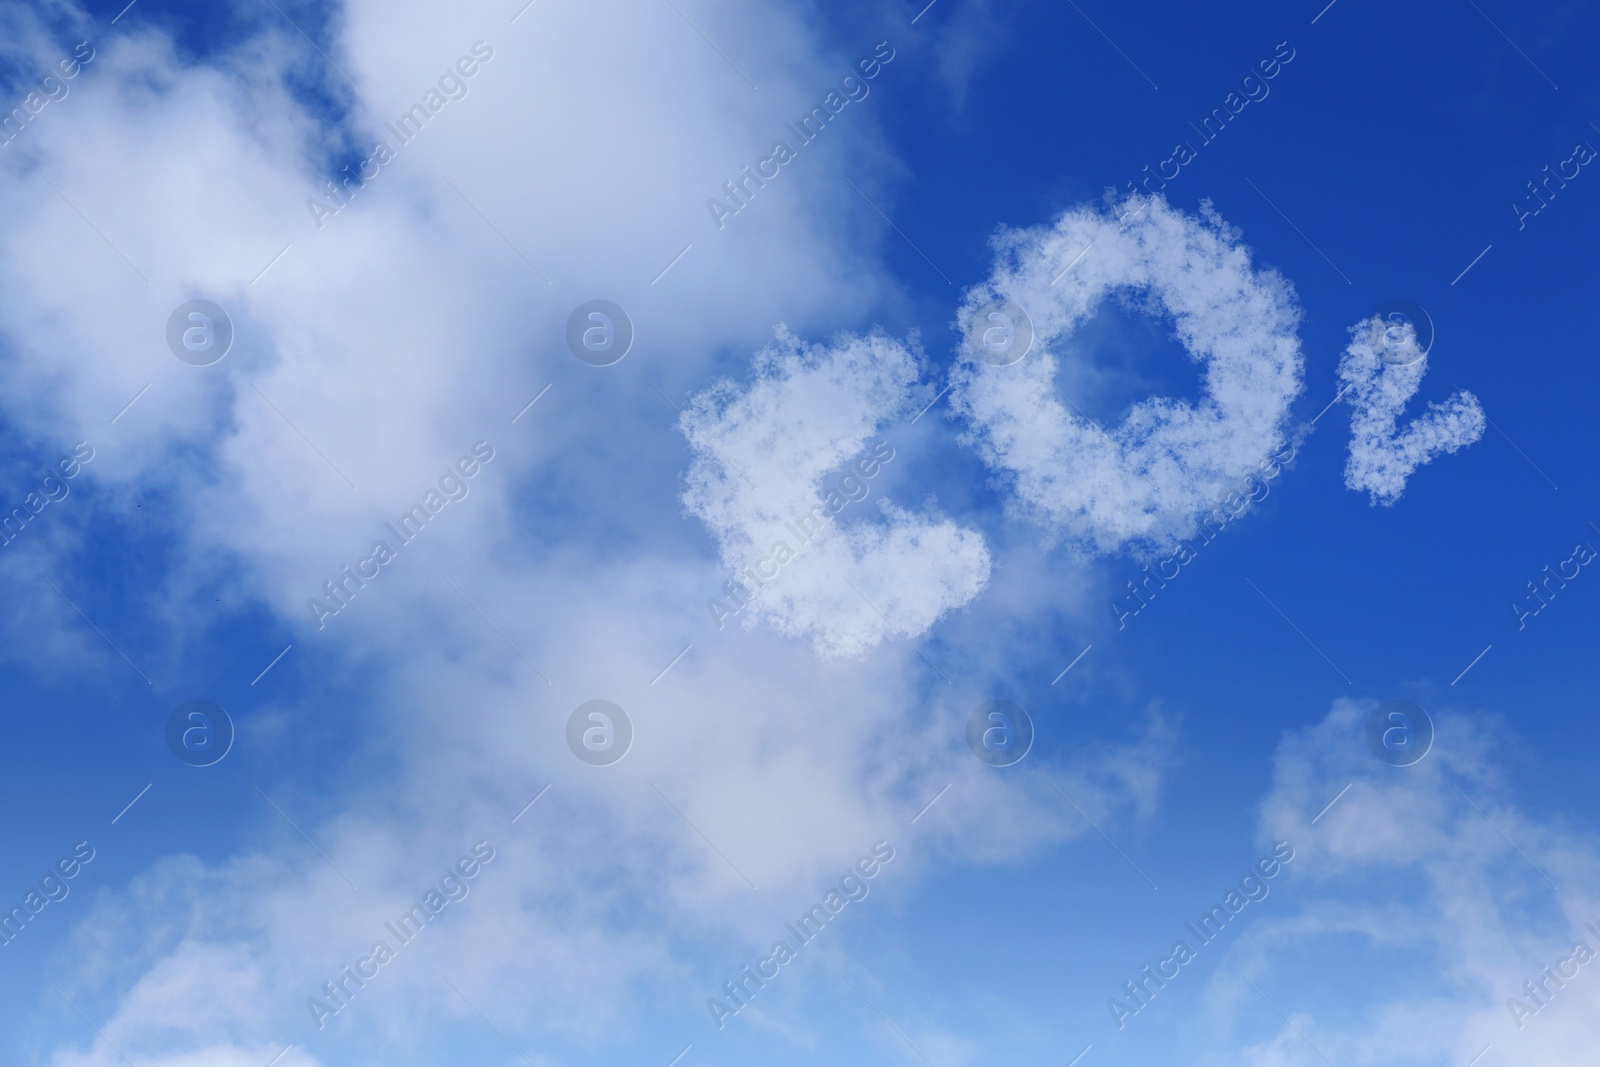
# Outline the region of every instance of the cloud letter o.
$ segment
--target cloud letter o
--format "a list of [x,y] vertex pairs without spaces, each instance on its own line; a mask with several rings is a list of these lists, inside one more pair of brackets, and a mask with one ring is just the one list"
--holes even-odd
[[[1290,403],[1303,390],[1297,303],[1290,285],[1272,270],[1254,268],[1238,234],[1205,204],[1198,219],[1171,208],[1163,198],[1139,196],[1104,212],[1087,205],[1067,212],[1052,225],[1003,232],[994,239],[998,259],[989,279],[967,292],[959,318],[964,323],[999,301],[1015,303],[1031,318],[1034,336],[1030,357],[1008,366],[965,357],[953,372],[952,404],[968,423],[964,442],[975,445],[985,463],[1009,482],[1015,508],[1055,537],[1069,537],[1105,554],[1131,543],[1161,549],[1192,533],[1196,517],[1225,500],[1284,439]],[[1135,404],[1120,425],[1104,428],[1075,411],[1055,387],[1056,371],[1074,335],[1112,294],[1132,309],[1162,315],[1203,375],[1199,402],[1152,396]]]

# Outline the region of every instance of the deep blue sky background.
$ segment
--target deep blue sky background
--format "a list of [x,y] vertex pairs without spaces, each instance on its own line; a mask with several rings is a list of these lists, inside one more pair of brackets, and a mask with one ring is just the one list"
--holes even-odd
[[[1255,814],[1281,734],[1321,720],[1334,698],[1409,699],[1430,710],[1463,709],[1504,717],[1516,742],[1503,756],[1525,807],[1586,825],[1600,817],[1592,776],[1600,580],[1589,568],[1520,633],[1508,605],[1543,566],[1567,558],[1578,539],[1600,548],[1600,480],[1595,475],[1594,258],[1600,179],[1589,166],[1520,232],[1508,205],[1580,140],[1600,148],[1594,58],[1600,32],[1591,4],[1385,6],[1341,0],[1319,18],[1314,4],[998,6],[959,92],[938,76],[933,43],[977,20],[960,0],[941,0],[911,28],[912,9],[817,3],[844,65],[887,36],[899,51],[868,102],[905,174],[870,178],[879,205],[954,284],[950,286],[891,229],[875,235],[903,285],[904,299],[847,328],[919,329],[938,378],[953,356],[952,316],[961,288],[986,276],[994,227],[1035,225],[1154,166],[1282,40],[1297,54],[1254,102],[1167,187],[1168,199],[1188,212],[1208,198],[1257,255],[1291,281],[1302,303],[1307,388],[1294,410],[1308,420],[1331,398],[1346,329],[1388,298],[1412,299],[1430,311],[1438,334],[1417,403],[1442,399],[1457,385],[1476,393],[1496,427],[1470,448],[1420,469],[1395,508],[1374,508],[1342,484],[1349,409],[1331,409],[1261,508],[1231,527],[1120,634],[1108,609],[1086,624],[1067,615],[1041,618],[1003,693],[1034,712],[1040,757],[1059,757],[1092,740],[1129,738],[1154,704],[1180,721],[1183,755],[1154,821],[1112,835],[1166,892],[1156,894],[1097,836],[1015,868],[961,868],[902,892],[888,880],[842,931],[878,968],[870,977],[890,1017],[912,1005],[955,1021],[986,1048],[980,1062],[1061,1062],[1105,1034],[1104,999],[1256,859]],[[186,850],[214,862],[288,831],[249,784],[285,774],[251,749],[251,731],[282,713],[299,733],[292,769],[307,822],[351,749],[366,678],[334,649],[298,647],[256,687],[248,683],[293,637],[262,608],[233,601],[225,588],[192,590],[205,639],[177,648],[154,601],[171,545],[141,529],[140,513],[162,500],[108,501],[81,481],[6,553],[40,552],[47,526],[82,527],[88,544],[53,581],[153,679],[146,683],[70,610],[92,653],[72,670],[20,639],[65,606],[44,581],[11,589],[13,637],[8,643],[0,898],[10,904],[55,857],[87,837],[99,856],[0,959],[0,1041],[7,1059],[36,1048],[39,977],[98,887],[121,887],[158,857]],[[1037,536],[1008,526],[974,453],[958,447],[943,403],[900,437],[882,488],[907,500],[930,490],[1000,543]],[[202,696],[229,708],[241,730],[236,753],[204,776],[171,760],[159,730],[175,704]],[[1161,338],[1131,323],[1114,358],[1189,397],[1195,382]],[[127,18],[176,19],[201,54],[218,40],[212,7],[145,0]],[[5,503],[26,493],[30,470],[55,460],[5,434]],[[699,988],[660,1010],[662,1033],[704,1027]],[[767,1052],[766,1035],[736,1028],[707,1062]],[[1171,1035],[1143,1022],[1114,1054],[1132,1064]],[[930,656],[958,661],[964,625],[934,632]],[[1347,682],[1249,586],[1252,580],[1352,681]],[[153,791],[115,828],[108,820],[149,781]],[[1049,682],[1089,642],[1096,648],[1057,686]],[[1155,90],[1086,19],[1091,18],[1160,88]],[[666,421],[643,431],[680,450]],[[845,987],[837,1011],[868,1012]],[[1488,645],[1494,646],[1455,686],[1450,682]],[[815,1062],[785,1051],[768,1062]],[[531,515],[542,492],[524,487]]]

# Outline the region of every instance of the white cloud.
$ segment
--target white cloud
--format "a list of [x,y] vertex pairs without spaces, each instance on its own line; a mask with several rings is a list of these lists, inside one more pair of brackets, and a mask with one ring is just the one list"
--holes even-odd
[[[90,439],[98,455],[64,509],[101,507],[122,523],[142,499],[140,536],[171,550],[147,631],[113,637],[166,689],[182,683],[193,644],[211,640],[213,586],[294,632],[296,662],[366,701],[331,709],[319,684],[299,707],[274,703],[270,674],[246,719],[261,786],[361,889],[359,896],[252,791],[235,854],[211,863],[169,858],[103,896],[52,976],[137,1064],[266,1063],[285,1041],[300,1045],[279,1067],[308,1065],[306,1000],[466,843],[485,836],[504,853],[431,948],[451,969],[401,958],[314,1048],[321,1062],[402,1062],[455,1023],[482,1030],[437,976],[443,970],[508,1031],[575,1043],[632,1040],[644,1007],[678,997],[697,1005],[697,968],[741,957],[745,940],[770,934],[769,899],[802,899],[876,837],[893,835],[954,776],[957,787],[916,828],[930,851],[1001,858],[1089,832],[1038,780],[981,773],[959,734],[967,710],[990,695],[969,678],[932,701],[927,666],[899,642],[864,660],[819,664],[813,649],[760,631],[705,642],[705,599],[726,576],[684,533],[676,478],[688,455],[654,386],[678,396],[716,370],[713,353],[751,350],[779,317],[828,329],[858,319],[888,284],[879,265],[856,252],[855,228],[865,214],[839,173],[871,151],[871,108],[836,127],[849,152],[807,154],[721,233],[708,222],[703,200],[839,74],[798,11],[727,3],[686,5],[698,25],[761,80],[757,95],[673,9],[537,4],[511,26],[509,9],[365,0],[345,7],[329,53],[360,87],[346,132],[285,86],[349,90],[273,13],[232,50],[197,63],[129,14],[61,102],[29,128],[27,154],[0,152],[0,264],[3,401],[20,432],[47,443]],[[868,337],[806,360],[783,351],[753,394],[726,393],[730,408],[782,417],[767,427],[715,424],[771,497],[728,488],[699,460],[712,527],[746,540],[815,499],[818,479],[906,410],[917,368],[906,347]],[[848,575],[900,631],[920,632],[983,587],[989,559],[979,536],[927,511],[870,513],[870,501],[785,569],[772,617],[835,652],[881,641],[886,624],[832,577]],[[307,210],[342,132],[361,145],[481,37],[497,54],[398,157],[319,231]],[[305,600],[480,437],[498,457],[389,572],[321,633]],[[1061,781],[1096,820],[1149,811],[1169,741],[1158,728],[1061,771]],[[563,326],[574,305],[600,295],[625,304],[640,334],[634,355],[611,369],[581,365],[564,349]],[[572,707],[603,695],[635,715],[636,748],[606,775],[566,753],[561,730]],[[161,340],[172,307],[199,294],[219,301],[238,326],[234,351],[210,369],[178,363]],[[59,1066],[119,1061],[71,1017],[39,1024]],[[18,647],[49,660],[40,618],[83,629],[61,604],[21,620]],[[126,664],[97,647],[50,663],[122,671]],[[349,754],[324,751],[325,722],[338,718],[361,746]],[[746,455],[768,433],[793,434],[795,452]],[[508,818],[551,781],[552,790],[512,832]],[[772,896],[756,897],[700,830]],[[509,417],[552,381],[552,393],[513,428]],[[692,637],[697,645],[657,686],[650,681]],[[694,248],[655,286],[650,281],[691,240]],[[261,666],[280,650],[262,634]]]
[[[1287,282],[1271,270],[1252,268],[1248,247],[1206,204],[1199,218],[1184,215],[1158,197],[1135,197],[1103,212],[1087,205],[1068,212],[1051,225],[1001,232],[994,240],[998,260],[989,279],[966,293],[959,319],[965,325],[999,299],[1012,301],[1030,316],[1035,339],[1028,357],[1010,366],[989,365],[968,353],[953,375],[952,406],[966,419],[969,439],[1010,488],[1016,510],[1057,537],[1073,538],[1105,554],[1130,544],[1161,548],[1192,532],[1196,515],[1220,503],[1284,438],[1289,405],[1302,389],[1297,303]],[[1174,334],[1203,372],[1203,397],[1197,404],[1155,396],[1135,404],[1122,423],[1107,430],[1069,409],[1054,384],[1070,338],[1112,294],[1140,310],[1171,317]]]
[[1442,455],[1453,453],[1481,438],[1487,423],[1480,405],[1471,392],[1457,391],[1444,401],[1431,404],[1401,432],[1396,423],[1426,374],[1428,356],[1418,348],[1414,325],[1388,325],[1376,315],[1350,328],[1351,340],[1340,361],[1338,375],[1352,409],[1350,453],[1344,472],[1348,489],[1369,492],[1372,505],[1392,505],[1401,497],[1408,479],[1417,468]]
[[[679,423],[696,454],[686,479],[685,504],[717,537],[722,560],[750,592],[748,621],[764,621],[782,633],[810,638],[823,656],[851,655],[865,651],[892,634],[920,637],[945,613],[968,604],[985,586],[990,573],[990,556],[980,533],[933,515],[918,515],[879,499],[880,521],[870,522],[850,514],[855,486],[866,486],[894,456],[892,424],[913,413],[918,358],[907,347],[881,334],[807,347],[782,327],[774,343],[756,356],[753,381],[742,387],[726,379],[696,396]],[[844,468],[845,487],[824,486],[824,476]],[[724,611],[741,607],[737,589],[726,598]],[[869,448],[876,433],[885,439]]]
[[[1276,755],[1273,784],[1260,809],[1262,840],[1289,840],[1297,852],[1289,882],[1279,888],[1280,906],[1251,925],[1213,978],[1200,1011],[1220,1029],[1216,1062],[1257,1066],[1322,1062],[1306,1040],[1335,1064],[1466,1064],[1491,1044],[1488,1062],[1550,1066],[1577,1062],[1593,1048],[1593,1020],[1600,1011],[1600,958],[1580,968],[1536,1015],[1517,1020],[1506,1004],[1582,941],[1600,954],[1600,939],[1583,927],[1587,921],[1600,926],[1600,843],[1591,831],[1570,826],[1559,814],[1535,813],[1518,805],[1501,770],[1517,741],[1487,717],[1434,709],[1437,742],[1421,763],[1395,768],[1372,758],[1363,734],[1375,701],[1338,700],[1325,720],[1285,737]],[[1242,977],[1278,999],[1304,1038],[1269,1014]],[[1247,1017],[1271,1029],[1267,1039],[1255,1028],[1236,1045],[1225,1044]],[[1319,819],[1318,814],[1348,786],[1347,792]]]
[[[193,1049],[162,1054],[142,1055],[135,1061],[136,1067],[259,1067],[270,1062],[275,1067],[321,1067],[323,1062],[299,1048],[272,1047],[268,1044],[251,1045],[214,1044]],[[57,1067],[127,1067],[127,1062],[115,1051],[101,1042],[81,1052],[65,1053],[55,1061]]]

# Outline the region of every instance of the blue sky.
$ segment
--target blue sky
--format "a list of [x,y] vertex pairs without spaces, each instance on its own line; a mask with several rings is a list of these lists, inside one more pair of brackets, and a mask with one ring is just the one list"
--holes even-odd
[[[1600,610],[1580,542],[1600,552],[1600,488],[1587,462],[1593,154],[1600,150],[1591,4],[1379,10],[1358,0],[1235,8],[658,2],[206,6],[0,5],[0,103],[27,116],[0,152],[1,490],[7,510],[56,494],[0,552],[9,687],[0,904],[15,906],[81,841],[94,852],[0,951],[2,1059],[41,1067],[641,1063],[1210,1064],[1567,1063],[1589,1047],[1600,988],[1589,967],[1526,992],[1599,927],[1591,644]],[[879,841],[894,857],[722,1027],[707,1002],[757,961]],[[1124,626],[1112,604],[1270,451],[1295,440],[1295,457]],[[324,991],[480,841],[494,856],[343,1005]],[[221,762],[190,767],[167,747],[168,717],[191,699],[226,708],[238,735]],[[1026,709],[1036,738],[1021,762],[990,767],[967,748],[972,709],[998,699]],[[1393,699],[1424,708],[1437,734],[1421,762],[1396,768],[1367,748],[1367,718]],[[220,362],[195,367],[167,347],[168,316],[193,298],[222,306],[236,338]],[[596,367],[568,347],[568,318],[593,299],[619,304],[636,333],[625,359]],[[966,339],[973,314],[1004,297],[1028,314],[1036,346],[1009,367],[983,362]],[[634,733],[626,758],[597,767],[568,747],[568,718],[596,698],[623,707]],[[1276,846],[1294,853],[1210,945],[1187,931]],[[1198,950],[1147,1006],[1119,1019],[1108,1003],[1183,940]],[[1369,318],[1394,299],[1425,308],[1435,337],[1421,361]],[[724,189],[782,140],[794,153],[738,206]],[[377,568],[334,615],[308,608],[343,566]],[[771,542],[818,505],[827,533],[775,562]],[[788,127],[837,91],[852,97],[806,145]],[[1419,464],[1401,464],[1372,412],[1388,397]],[[390,148],[346,206],[322,185]],[[1194,155],[1163,188],[1128,191],[1184,142]],[[727,583],[750,567],[771,583],[734,615]],[[386,126],[422,103],[427,122],[401,145]],[[386,528],[417,504],[430,518],[409,543]],[[40,84],[83,41],[93,50],[70,79]],[[1567,567],[1536,615],[1525,585]],[[1191,124],[1237,110],[1207,144]],[[1218,337],[1202,363],[1179,334]]]

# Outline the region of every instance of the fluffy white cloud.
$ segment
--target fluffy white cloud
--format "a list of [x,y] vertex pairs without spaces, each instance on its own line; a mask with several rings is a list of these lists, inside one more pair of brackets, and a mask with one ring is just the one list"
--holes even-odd
[[[1438,739],[1429,755],[1411,767],[1393,767],[1372,758],[1363,735],[1374,701],[1339,700],[1324,720],[1285,737],[1276,756],[1273,785],[1260,806],[1263,840],[1288,840],[1297,851],[1290,882],[1280,888],[1281,910],[1262,913],[1216,973],[1201,1011],[1219,1027],[1217,1062],[1268,1065],[1322,1063],[1318,1053],[1339,1064],[1467,1063],[1493,1045],[1484,1062],[1556,1066],[1579,1061],[1593,1049],[1593,1020],[1600,1011],[1600,957],[1581,965],[1573,957],[1578,942],[1600,954],[1600,938],[1584,924],[1600,925],[1600,840],[1556,816],[1536,814],[1518,805],[1501,770],[1516,741],[1488,717],[1434,709]],[[1242,977],[1276,998],[1300,1032],[1280,1024]],[[1255,1028],[1230,1045],[1247,1015],[1270,1028],[1270,1037]],[[1548,994],[1530,999],[1524,983],[1543,981]],[[1564,981],[1545,980],[1545,966],[1567,972]],[[1511,1010],[1512,1000],[1537,1008],[1532,1014]]]
[[1392,505],[1401,497],[1408,479],[1417,468],[1442,455],[1453,453],[1481,438],[1487,421],[1475,396],[1463,390],[1429,407],[1401,431],[1396,424],[1427,371],[1427,354],[1419,348],[1413,324],[1388,325],[1377,315],[1350,328],[1351,340],[1340,361],[1338,375],[1348,403],[1352,406],[1352,434],[1344,482],[1350,490],[1369,492],[1372,505]]
[[[748,624],[763,620],[783,634],[810,637],[820,654],[834,656],[861,653],[894,633],[913,639],[927,632],[941,616],[970,602],[987,584],[991,560],[981,534],[936,516],[915,514],[879,499],[880,521],[856,520],[846,509],[866,495],[870,481],[894,455],[891,424],[912,414],[919,363],[911,349],[881,334],[809,346],[780,327],[775,343],[756,355],[753,380],[743,387],[725,379],[695,397],[679,423],[695,452],[684,496],[685,503],[716,535],[724,564],[737,576],[726,603],[711,606],[718,620],[747,601]],[[843,484],[824,486],[824,477],[842,469]],[[887,437],[869,449],[875,433]]]
[[[1087,205],[1068,212],[1051,225],[1001,232],[994,240],[998,260],[989,279],[967,292],[959,317],[970,333],[996,301],[1011,301],[1030,317],[1034,338],[1027,358],[1005,367],[984,362],[970,350],[953,375],[952,406],[967,420],[967,438],[1010,487],[1017,510],[1056,537],[1069,537],[1105,554],[1129,544],[1163,547],[1192,532],[1196,515],[1220,503],[1285,437],[1289,405],[1302,389],[1297,303],[1287,282],[1272,271],[1254,268],[1239,235],[1205,205],[1198,219],[1171,208],[1162,197],[1133,197],[1103,211]],[[1203,398],[1196,404],[1155,396],[1135,404],[1120,425],[1106,429],[1067,407],[1054,383],[1072,335],[1113,295],[1141,311],[1170,317],[1174,334],[1203,372]]]
[[[451,1028],[483,1029],[438,976],[444,972],[509,1032],[583,1043],[630,1037],[648,1003],[698,1004],[701,974],[770,932],[772,900],[798,903],[876,837],[905,838],[910,817],[954,777],[952,793],[915,828],[930,852],[1003,857],[1089,832],[1036,778],[980,773],[959,732],[988,676],[928,701],[928,670],[904,644],[821,669],[812,648],[758,630],[704,643],[704,600],[726,577],[681,519],[677,477],[689,456],[656,389],[678,397],[718,370],[711,353],[753,350],[780,316],[827,331],[858,318],[888,283],[856,245],[860,206],[839,172],[872,152],[870,108],[836,126],[849,154],[808,153],[721,232],[707,219],[703,201],[839,74],[797,11],[722,3],[681,6],[762,84],[757,95],[671,6],[536,5],[524,11],[359,0],[344,7],[326,51],[360,89],[354,92],[270,9],[229,50],[197,62],[129,12],[73,86],[0,155],[0,277],[6,414],[29,442],[91,440],[98,454],[67,503],[122,520],[143,500],[141,535],[171,552],[150,614],[164,626],[115,638],[164,688],[178,685],[216,610],[201,587],[284,621],[332,689],[367,691],[355,707],[314,690],[303,707],[275,705],[269,675],[247,716],[261,786],[355,883],[358,893],[251,791],[237,854],[215,863],[168,859],[102,898],[54,978],[140,1067],[267,1060],[293,1040],[281,1067],[322,1062],[399,1062]],[[918,633],[983,587],[989,558],[978,535],[935,516],[893,509],[866,522],[847,515],[770,589],[784,623],[831,651],[865,648],[893,630]],[[819,480],[908,407],[916,364],[906,347],[870,337],[809,357],[782,350],[742,410],[772,415],[796,450],[752,457],[762,433],[711,420],[769,496],[718,495],[717,469],[694,461],[721,529],[742,537],[815,502]],[[460,910],[371,987],[325,1033],[315,1031],[304,1001],[359,954],[462,846],[482,836],[502,850]],[[319,632],[305,604],[479,437],[498,455],[395,565]],[[320,230],[306,206],[346,143],[364,147],[480,38],[496,52],[454,99]],[[1156,725],[1143,737],[1057,771],[1095,819],[1149,812],[1170,741]],[[565,350],[562,330],[574,305],[600,295],[625,305],[639,330],[634,353],[613,368],[587,367]],[[582,766],[563,747],[566,715],[597,695],[617,700],[635,717],[635,750],[611,769]],[[219,301],[238,327],[233,352],[208,369],[177,362],[162,337],[172,307],[197,295]],[[121,1061],[66,1015],[52,1057],[60,1067]],[[84,629],[65,606],[46,599],[17,628],[32,653],[52,656],[41,621]],[[348,764],[320,747],[328,721],[354,722]],[[509,818],[549,782],[553,790],[513,829]],[[875,615],[834,577],[847,575],[890,621]],[[651,681],[691,638],[698,644],[657,686]],[[41,33],[33,59],[48,66],[60,53]],[[307,752],[342,769],[308,779]],[[552,381],[552,392],[513,427],[509,419]],[[100,647],[60,661],[99,664]]]

